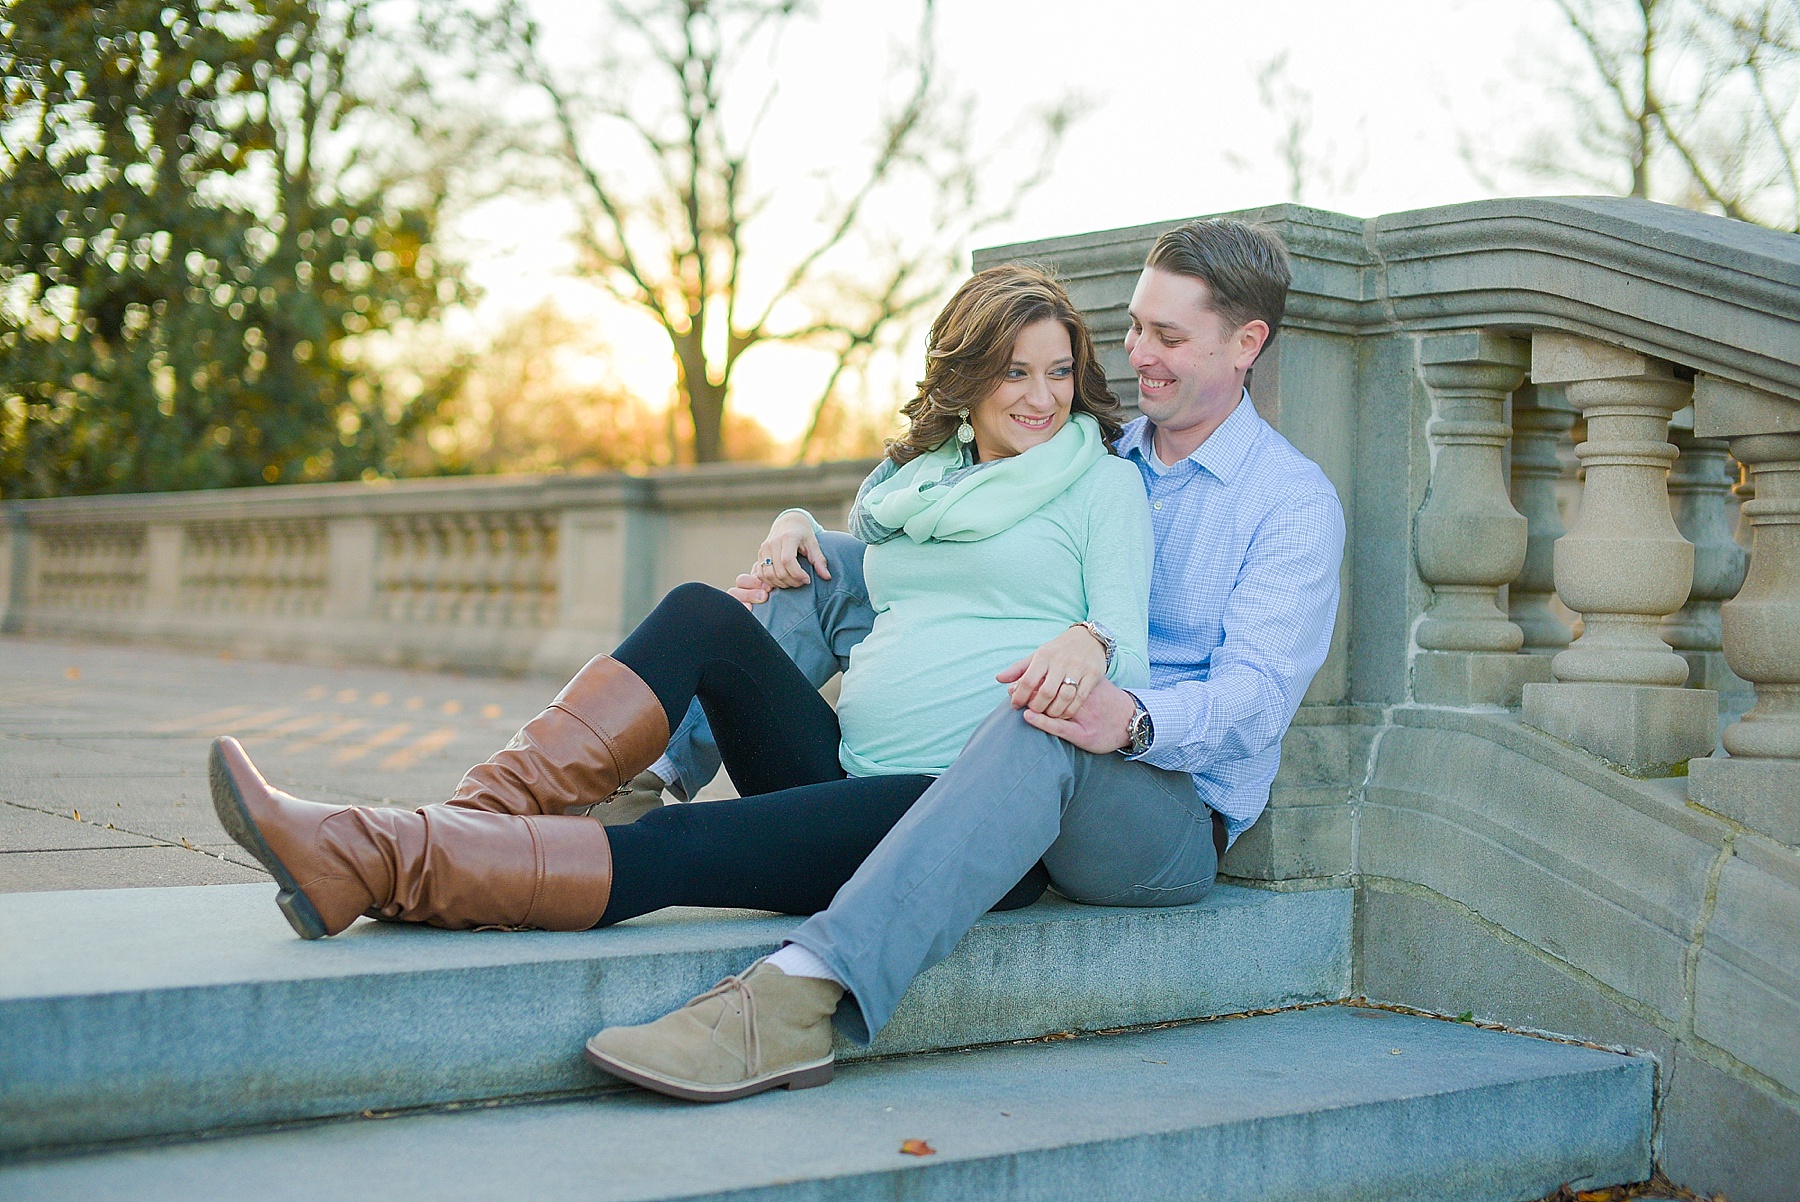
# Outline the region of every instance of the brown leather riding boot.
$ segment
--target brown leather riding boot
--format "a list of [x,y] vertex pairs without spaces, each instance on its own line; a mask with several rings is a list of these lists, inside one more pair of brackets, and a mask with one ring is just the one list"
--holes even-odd
[[612,873],[610,846],[602,824],[582,816],[500,814],[438,805],[419,810],[331,805],[298,799],[269,786],[235,739],[224,737],[213,742],[210,769],[214,806],[227,832],[271,871],[280,887],[277,903],[302,938],[314,939],[339,933],[367,910],[388,918],[456,929],[483,926],[530,927],[551,930],[583,930],[597,924],[609,901]]
[[667,747],[670,734],[667,717],[655,693],[630,668],[608,656],[597,656],[572,678],[547,709],[525,724],[502,751],[470,770],[445,806],[522,815],[561,815],[566,809],[605,801],[655,761]]

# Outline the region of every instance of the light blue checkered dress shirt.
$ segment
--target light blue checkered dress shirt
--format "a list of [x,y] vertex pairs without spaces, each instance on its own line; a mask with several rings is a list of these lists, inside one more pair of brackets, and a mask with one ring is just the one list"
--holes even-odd
[[1265,809],[1279,762],[1281,740],[1329,646],[1339,598],[1339,569],[1346,534],[1341,504],[1325,473],[1258,416],[1246,392],[1233,412],[1190,456],[1159,473],[1151,462],[1151,428],[1141,417],[1128,425],[1116,449],[1140,468],[1151,504],[1156,547],[1149,610],[1150,687],[1132,690],[1152,716],[1155,740],[1141,759],[1160,768],[1190,772],[1201,799],[1226,817],[1234,841]]

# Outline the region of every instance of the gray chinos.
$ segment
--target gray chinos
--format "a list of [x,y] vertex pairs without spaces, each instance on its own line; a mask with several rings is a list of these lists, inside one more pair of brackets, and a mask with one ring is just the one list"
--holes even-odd
[[1090,754],[1031,726],[1005,702],[978,727],[956,762],[924,793],[836,895],[829,909],[808,919],[789,939],[817,955],[846,984],[857,1005],[839,1010],[838,1021],[853,1038],[866,1043],[886,1024],[912,979],[947,956],[971,925],[1041,858],[1058,893],[1081,903],[1126,906],[1175,906],[1197,901],[1211,889],[1217,870],[1210,809],[1197,795],[1191,777],[1110,754]]

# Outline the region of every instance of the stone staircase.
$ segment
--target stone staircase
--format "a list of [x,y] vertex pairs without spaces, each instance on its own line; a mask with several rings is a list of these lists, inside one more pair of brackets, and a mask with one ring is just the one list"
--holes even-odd
[[[1654,1067],[1645,1059],[1342,1003],[1351,994],[1352,891],[1276,892],[1223,886],[1198,906],[1158,911],[1080,907],[1052,900],[982,921],[949,959],[921,979],[873,1049],[844,1044],[832,1086],[707,1108],[676,1103],[615,1084],[579,1058],[580,1042],[599,1026],[651,1018],[775,947],[796,920],[724,911],[671,911],[605,931],[570,934],[439,931],[365,923],[319,944],[293,938],[265,885],[0,895],[0,1199],[410,1198],[891,1198],[1534,1199],[1567,1182],[1601,1185],[1649,1176]],[[902,1154],[910,1139],[927,1141],[931,1155]]]

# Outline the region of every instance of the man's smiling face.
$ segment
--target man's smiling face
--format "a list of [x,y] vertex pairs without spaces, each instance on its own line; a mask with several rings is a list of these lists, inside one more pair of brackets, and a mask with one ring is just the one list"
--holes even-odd
[[1234,329],[1212,308],[1209,286],[1197,278],[1148,267],[1140,276],[1129,309],[1131,321],[1125,340],[1129,361],[1138,378],[1141,410],[1163,433],[1174,435],[1190,430],[1202,430],[1201,439],[1229,414],[1241,396],[1243,379],[1267,335],[1266,325],[1258,320]]

